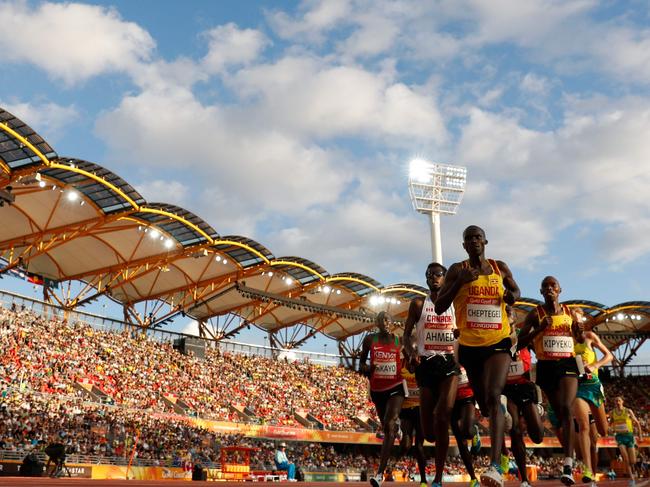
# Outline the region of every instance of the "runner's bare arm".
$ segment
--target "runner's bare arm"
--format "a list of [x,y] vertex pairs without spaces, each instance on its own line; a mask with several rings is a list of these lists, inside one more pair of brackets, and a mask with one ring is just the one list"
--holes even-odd
[[520,298],[521,294],[520,290],[508,266],[502,261],[497,261],[497,265],[502,274],[504,286],[505,287],[504,300],[506,303],[512,306]]
[[419,321],[422,311],[424,303],[424,298],[415,298],[410,303],[407,319],[405,325],[403,337],[405,353],[409,361],[413,360],[413,339],[412,335],[415,324]]
[[[469,282],[479,276],[477,270],[468,271],[467,269],[463,269],[461,263],[453,263],[447,273],[442,287],[435,302],[435,312],[440,315],[446,311],[452,304],[454,299],[465,282]],[[473,279],[466,280],[471,275],[472,277],[475,273]]]
[[528,346],[539,332],[541,331],[538,315],[534,308],[531,312],[529,312],[525,319],[524,324],[518,336],[517,346],[517,350],[520,350]]
[[590,369],[597,369],[610,363],[611,363],[614,357],[610,350],[604,345],[600,339],[597,334],[591,331],[585,331],[585,338],[591,341],[592,348],[599,350],[603,354],[602,358],[589,366]]
[[366,363],[368,358],[372,341],[372,335],[367,335],[364,339],[362,346],[362,349],[359,361],[359,372],[363,375],[368,376],[370,371],[370,366]]

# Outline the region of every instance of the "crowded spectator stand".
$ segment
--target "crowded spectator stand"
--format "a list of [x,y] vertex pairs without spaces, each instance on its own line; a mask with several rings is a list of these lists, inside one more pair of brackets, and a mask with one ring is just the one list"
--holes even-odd
[[259,451],[259,448],[242,446],[228,446],[221,448],[220,458],[221,464],[222,478],[226,480],[249,480],[251,477],[251,453]]

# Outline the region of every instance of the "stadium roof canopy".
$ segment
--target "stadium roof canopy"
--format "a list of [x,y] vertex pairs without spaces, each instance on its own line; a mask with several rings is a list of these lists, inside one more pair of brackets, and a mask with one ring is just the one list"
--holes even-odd
[[[73,309],[104,295],[122,304],[128,321],[147,326],[159,326],[180,313],[204,322],[218,316],[238,317],[234,330],[252,324],[273,333],[295,326],[304,326],[309,331],[294,340],[285,340],[281,346],[297,346],[318,332],[336,339],[344,339],[372,328],[375,312],[382,308],[402,322],[406,317],[409,301],[417,296],[425,296],[427,290],[419,285],[403,283],[384,286],[373,278],[353,272],[331,274],[320,265],[300,257],[276,257],[264,245],[244,236],[222,236],[208,223],[188,210],[165,203],[149,203],[126,181],[111,171],[93,162],[58,155],[49,144],[22,121],[0,108],[0,188],[10,189],[16,201],[0,208],[0,256],[5,263],[0,272],[19,268],[59,285],[59,290],[44,288],[47,298],[68,309]],[[623,344],[623,333],[650,329],[650,303],[625,303],[609,308],[599,303],[576,301],[568,304],[583,307],[592,317],[597,330],[611,337],[610,345]],[[515,307],[520,318],[537,305],[538,301],[524,298]],[[80,281],[80,290],[72,295],[62,291],[63,284]],[[223,330],[217,338],[228,335]]]
[[[385,287],[374,278],[351,272],[332,275],[320,265],[300,257],[276,257],[264,245],[244,236],[222,236],[208,223],[188,210],[165,203],[148,203],[129,183],[113,172],[95,163],[70,157],[61,157],[32,128],[0,108],[0,188],[10,188],[16,202],[1,209],[0,254],[6,264],[0,271],[21,269],[57,284],[60,290],[64,283],[81,282],[81,291],[70,294],[45,287],[47,298],[70,310],[105,295],[124,305],[126,319],[142,325],[157,326],[181,312],[202,322],[216,316],[237,315],[242,325],[251,323],[270,332],[300,324],[310,328],[310,334],[321,332],[333,338],[342,339],[371,328],[376,309],[387,309],[400,320],[405,318],[409,298],[426,294],[426,290],[414,284],[401,284]],[[141,305],[157,302],[145,311]]]

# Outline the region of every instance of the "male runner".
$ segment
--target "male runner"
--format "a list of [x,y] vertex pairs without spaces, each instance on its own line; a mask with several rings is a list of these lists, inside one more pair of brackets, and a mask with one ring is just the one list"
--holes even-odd
[[640,423],[630,408],[624,407],[624,400],[620,395],[614,399],[615,406],[610,414],[617,444],[621,453],[624,464],[630,478],[629,485],[633,487],[635,483],[634,467],[636,463],[636,446],[633,428],[633,423],[637,428],[640,439],[643,433]]
[[[436,443],[435,456],[435,474],[432,487],[440,487],[449,445],[448,429],[455,400],[458,381],[459,369],[454,353],[456,338],[454,333],[456,325],[453,307],[447,307],[444,313],[437,314],[434,308],[434,304],[445,278],[447,269],[439,263],[430,263],[425,274],[430,294],[425,298],[418,297],[411,301],[404,332],[405,349],[412,363],[416,364],[415,374],[420,391],[420,409],[422,429],[426,440]],[[412,333],[415,326],[417,357],[413,352],[411,345]]]
[[501,407],[500,400],[511,359],[510,350],[513,345],[510,335],[510,327],[506,311],[506,304],[513,305],[521,293],[508,267],[504,262],[485,258],[485,248],[488,243],[484,230],[477,226],[468,226],[463,233],[463,246],[470,259],[452,265],[435,303],[435,312],[443,314],[454,304],[459,332],[459,362],[466,369],[470,384],[475,394],[482,414],[489,416],[491,447],[490,455],[491,465],[481,476],[481,482],[489,487],[503,487],[503,479],[500,464],[500,455],[504,437],[504,415]]
[[[604,390],[598,376],[598,368],[608,364],[613,360],[613,355],[594,332],[579,330],[576,336],[575,350],[579,371],[583,373],[579,378],[577,396],[573,406],[573,411],[577,426],[577,438],[584,466],[582,481],[586,483],[596,481],[594,473],[597,467],[597,440],[599,434],[603,436],[607,435],[607,417],[604,404]],[[590,416],[594,419],[598,435],[596,434],[594,439],[591,430]],[[596,356],[595,349],[600,351],[602,356],[599,361]]]
[[[378,469],[375,476],[370,478],[370,484],[374,487],[380,487],[383,481],[384,473],[397,432],[398,426],[398,418],[405,396],[405,388],[400,371],[402,345],[400,339],[390,331],[391,318],[382,310],[376,315],[375,323],[380,332],[367,335],[363,342],[359,370],[363,374],[369,377],[371,399],[375,406],[384,431],[384,435]],[[365,363],[370,355],[370,365]]]
[[519,337],[518,349],[523,350],[532,340],[537,359],[536,382],[545,393],[559,421],[562,437],[561,441],[565,456],[563,470],[560,480],[566,485],[573,485],[575,481],[572,474],[575,434],[572,413],[572,406],[576,396],[579,375],[574,350],[574,336],[582,325],[581,318],[572,313],[566,305],[560,305],[559,300],[561,289],[558,279],[548,275],[542,281],[540,291],[545,301],[528,314]]
[[[526,457],[523,425],[521,421],[525,422],[525,429],[533,442],[538,444],[542,442],[544,429],[538,404],[537,389],[535,385],[530,379],[531,355],[526,347],[514,353],[503,391],[503,395],[507,398],[507,410],[512,418],[510,431],[511,447],[521,479],[521,487],[530,487],[526,469]],[[515,322],[513,311],[509,308],[508,313],[511,325],[514,329]]]

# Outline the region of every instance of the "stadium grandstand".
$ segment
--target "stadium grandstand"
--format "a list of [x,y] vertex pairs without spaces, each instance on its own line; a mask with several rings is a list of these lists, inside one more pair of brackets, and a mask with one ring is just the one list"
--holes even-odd
[[[402,326],[411,300],[428,292],[422,286],[406,283],[384,285],[371,277],[352,272],[332,274],[314,262],[295,256],[277,257],[262,244],[244,236],[221,234],[193,212],[167,203],[148,203],[127,181],[98,164],[73,157],[62,157],[28,125],[0,108],[0,277],[17,276],[42,287],[42,299],[29,298],[1,290],[0,327],[3,353],[0,359],[0,461],[5,472],[31,452],[57,438],[66,444],[75,475],[88,477],[99,463],[123,478],[138,469],[164,467],[184,478],[194,464],[223,479],[275,476],[272,456],[277,440],[289,441],[289,454],[312,480],[360,479],[376,465],[379,452],[379,421],[367,394],[366,379],[355,373],[363,338],[372,328],[377,311],[386,310]],[[608,306],[589,301],[570,301],[565,304],[586,310],[589,325],[615,354],[615,363],[602,375],[608,395],[623,395],[648,431],[650,370],[629,364],[650,333],[650,302],[629,302]],[[559,465],[550,453],[560,445],[549,429],[542,445],[528,451],[540,474],[551,476]],[[299,351],[302,344],[319,333],[338,341],[338,355],[333,364],[327,356]],[[109,299],[123,308],[119,320],[98,316],[83,309],[92,302]],[[240,331],[253,325],[269,335],[269,347],[246,345],[234,341]],[[179,316],[197,320],[200,337],[191,337],[166,329]],[[601,460],[605,466],[615,456],[613,438],[601,438]],[[394,477],[407,479],[415,467],[408,459],[394,463]],[[540,302],[523,297],[514,307],[519,321]],[[227,458],[227,447],[248,448],[249,460]],[[452,478],[463,476],[460,459],[453,456],[446,473]]]

